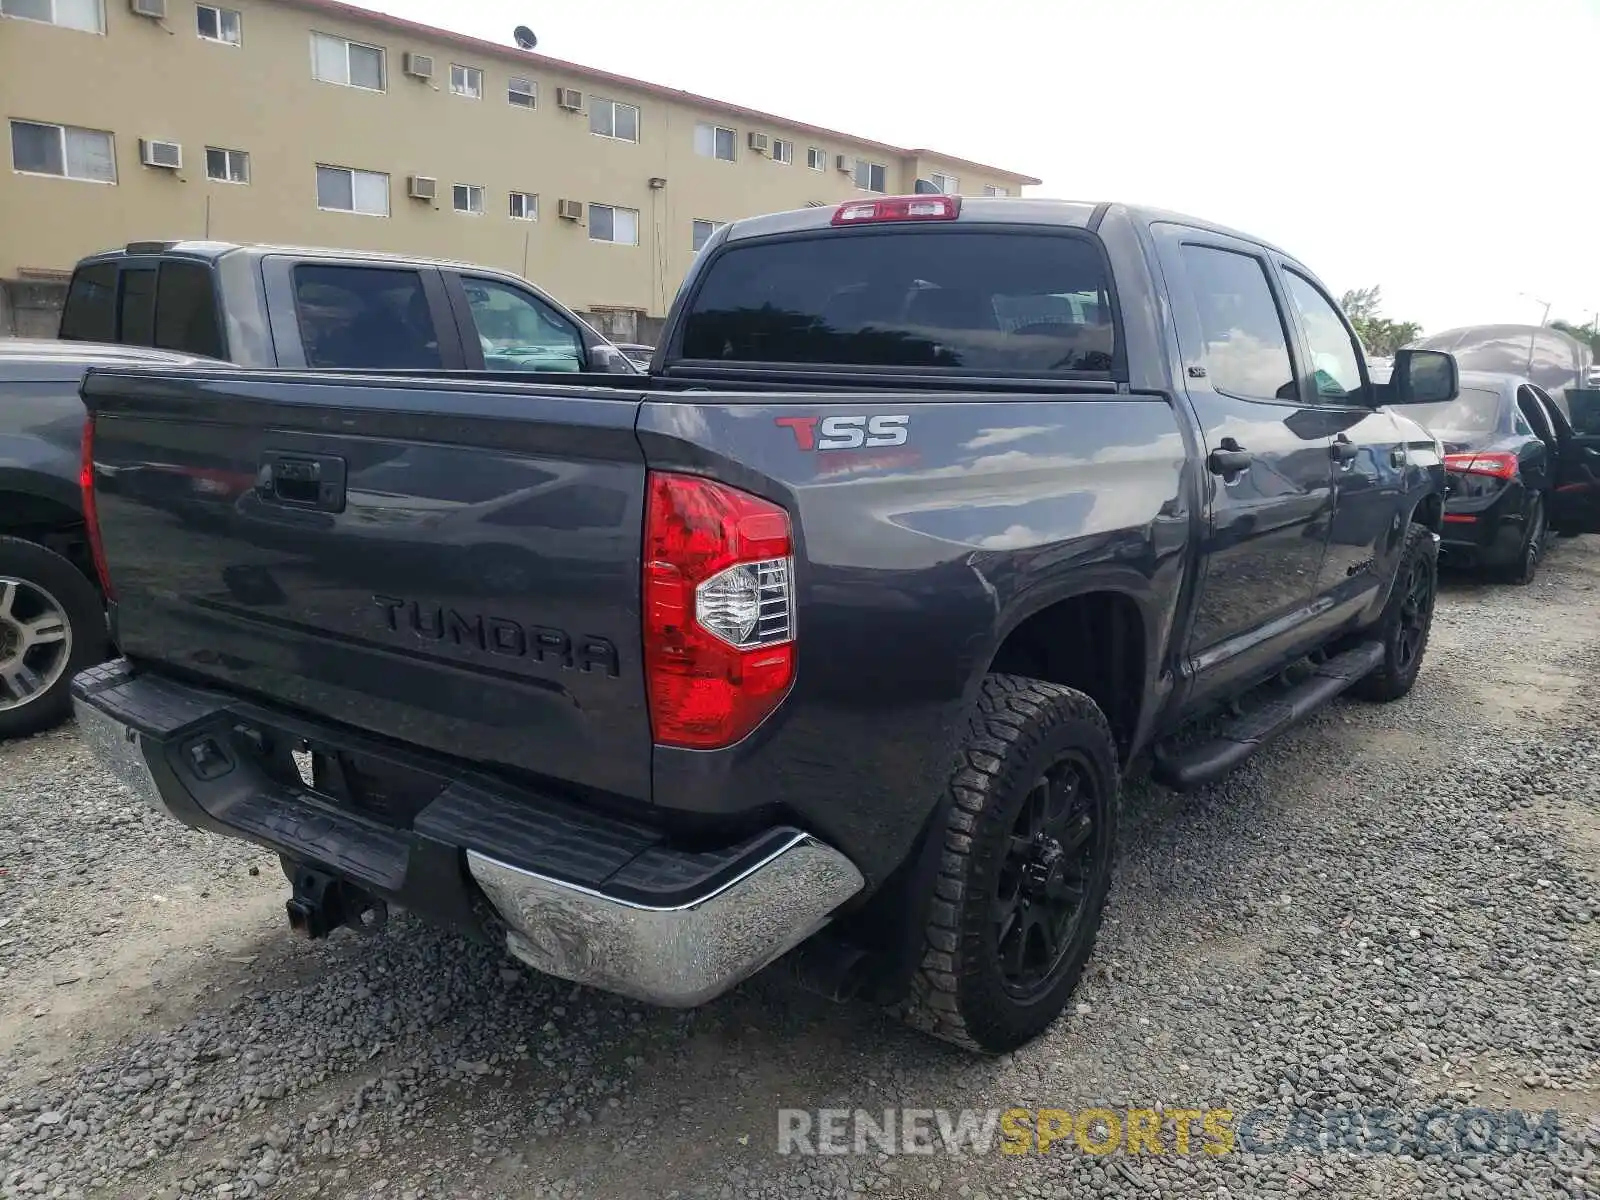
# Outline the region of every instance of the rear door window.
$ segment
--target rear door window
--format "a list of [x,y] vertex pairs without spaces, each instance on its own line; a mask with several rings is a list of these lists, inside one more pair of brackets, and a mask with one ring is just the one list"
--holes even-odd
[[122,344],[147,347],[153,345],[155,306],[156,272],[154,266],[126,267],[121,270],[118,288],[118,327],[116,340]]
[[1518,388],[1517,401],[1520,416],[1524,424],[1528,427],[1527,432],[1531,433],[1548,443],[1553,443],[1555,435],[1546,413],[1530,387],[1525,386]]
[[117,269],[114,263],[97,263],[79,268],[72,277],[62,315],[58,336],[64,340],[112,343],[116,338],[116,291]]
[[157,347],[215,358],[224,358],[212,270],[205,264],[173,261],[161,264],[157,285],[153,344]]
[[1109,283],[1098,244],[1086,236],[901,229],[727,245],[709,265],[685,320],[681,358],[706,361],[951,369],[1006,373],[1074,372],[1109,379],[1117,340]]
[[442,364],[439,335],[420,272],[408,269],[343,265],[301,264],[293,269],[294,308],[308,367],[375,369],[440,369]]

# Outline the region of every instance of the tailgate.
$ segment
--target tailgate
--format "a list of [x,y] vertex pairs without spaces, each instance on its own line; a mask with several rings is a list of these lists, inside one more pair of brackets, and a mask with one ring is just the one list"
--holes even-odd
[[651,745],[640,653],[640,563],[644,466],[634,427],[640,394],[598,387],[508,389],[504,384],[231,372],[201,372],[91,371],[83,395],[94,417],[93,445],[99,523],[115,599],[115,633],[129,660],[168,666],[268,701],[458,757],[635,798],[648,797]]

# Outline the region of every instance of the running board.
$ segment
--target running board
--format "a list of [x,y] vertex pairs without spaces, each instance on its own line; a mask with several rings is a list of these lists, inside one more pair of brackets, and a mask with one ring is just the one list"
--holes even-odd
[[1310,716],[1379,666],[1385,657],[1383,644],[1374,640],[1356,646],[1317,666],[1311,676],[1267,704],[1229,722],[1211,739],[1188,746],[1173,755],[1157,750],[1152,775],[1156,782],[1178,791],[1186,791],[1215,780],[1236,768],[1274,737]]

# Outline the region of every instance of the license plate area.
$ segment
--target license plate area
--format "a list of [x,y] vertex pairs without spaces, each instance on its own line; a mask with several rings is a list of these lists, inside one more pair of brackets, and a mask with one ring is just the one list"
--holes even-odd
[[235,724],[230,742],[241,760],[282,786],[306,792],[322,802],[397,829],[410,830],[418,813],[442,793],[450,781],[434,772],[293,730],[248,723]]

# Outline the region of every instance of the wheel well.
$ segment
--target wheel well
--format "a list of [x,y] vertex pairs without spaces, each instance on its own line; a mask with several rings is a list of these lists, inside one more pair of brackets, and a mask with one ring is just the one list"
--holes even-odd
[[1430,494],[1422,499],[1413,515],[1413,523],[1422,525],[1435,533],[1442,533],[1443,500],[1439,495]]
[[1121,593],[1099,592],[1076,596],[1053,605],[1028,618],[1005,638],[995,655],[989,670],[1044,680],[1081,690],[1095,701],[1109,721],[1124,760],[1138,726],[1145,689],[1145,637],[1141,614],[1134,600]]
[[58,501],[27,492],[0,490],[0,535],[14,537],[40,545],[69,559],[92,581],[95,577],[87,541],[84,520],[80,512]]

